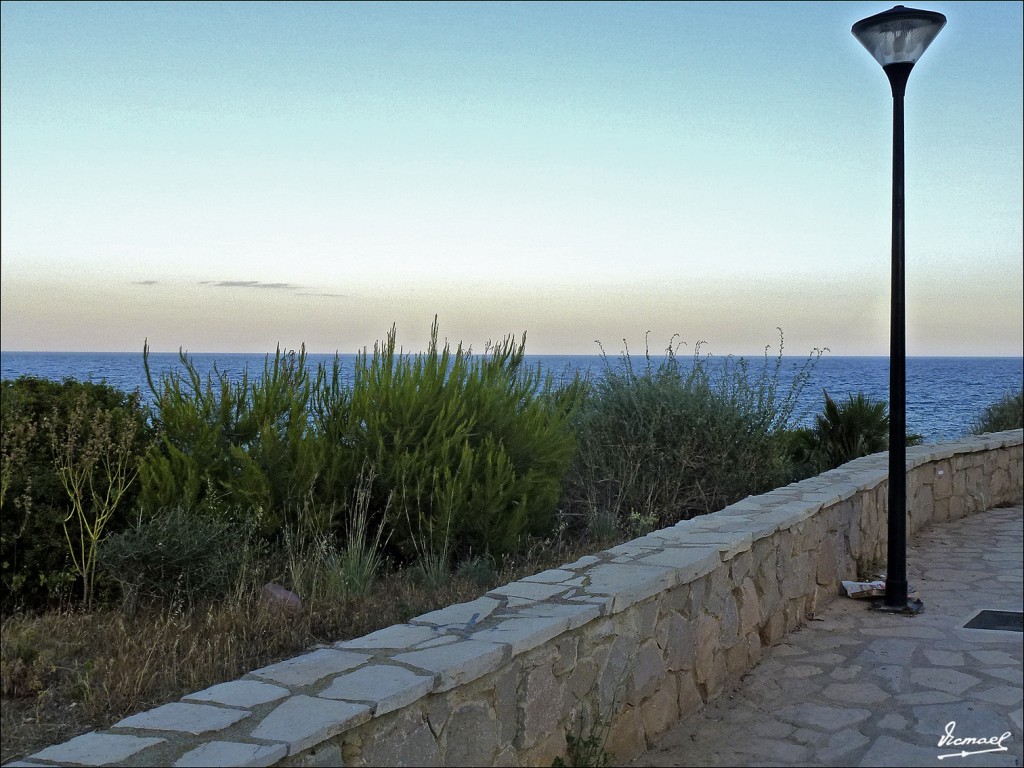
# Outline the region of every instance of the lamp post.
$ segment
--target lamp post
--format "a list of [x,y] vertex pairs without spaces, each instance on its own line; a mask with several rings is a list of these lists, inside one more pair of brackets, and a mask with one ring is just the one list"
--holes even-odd
[[856,22],[851,32],[883,68],[890,82],[893,100],[892,235],[891,273],[889,442],[888,467],[888,550],[885,598],[879,609],[891,612],[914,613],[922,608],[920,600],[909,603],[906,570],[906,395],[904,146],[904,98],[907,80],[914,65],[945,25],[947,20],[941,13],[896,6],[891,9]]

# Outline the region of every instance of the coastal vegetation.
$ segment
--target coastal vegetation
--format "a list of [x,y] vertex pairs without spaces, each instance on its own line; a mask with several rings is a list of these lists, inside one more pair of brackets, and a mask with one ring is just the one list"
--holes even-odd
[[[143,352],[153,401],[100,384],[27,378],[2,382],[0,592],[3,614],[0,668],[4,761],[315,646],[357,636],[455,602],[470,600],[495,586],[834,466],[857,455],[885,449],[885,408],[858,395],[838,404],[828,397],[812,428],[798,428],[795,407],[822,352],[814,350],[794,377],[781,378],[782,337],[775,357],[710,361],[698,345],[685,357],[674,339],[661,354],[603,356],[597,376],[553,378],[524,363],[525,339],[507,338],[477,353],[440,340],[435,322],[427,352],[409,355],[396,346],[395,331],[357,360],[350,379],[337,365],[309,367],[303,350],[268,355],[261,375],[235,380],[216,370],[204,377],[185,353],[179,370],[153,377]],[[978,424],[1001,426],[1014,401],[1012,396],[980,416]]]
[[1015,393],[1009,391],[999,400],[985,408],[972,423],[971,428],[972,433],[976,434],[1024,428],[1024,388]]

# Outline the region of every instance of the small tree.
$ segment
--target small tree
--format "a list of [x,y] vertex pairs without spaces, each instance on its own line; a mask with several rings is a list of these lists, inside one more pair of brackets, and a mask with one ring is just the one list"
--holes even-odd
[[77,399],[67,415],[63,428],[57,426],[56,414],[49,427],[57,476],[72,505],[64,520],[64,531],[74,568],[83,580],[83,606],[91,607],[97,561],[97,549],[106,527],[137,473],[134,463],[132,449],[135,442],[137,423],[114,410],[90,408],[87,398],[83,395]]

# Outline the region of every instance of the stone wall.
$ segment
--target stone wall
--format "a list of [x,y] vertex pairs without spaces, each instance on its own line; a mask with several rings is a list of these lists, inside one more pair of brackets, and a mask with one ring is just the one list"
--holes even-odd
[[[606,748],[620,761],[639,753],[678,718],[691,713],[758,662],[763,647],[776,642],[839,593],[840,581],[884,563],[886,546],[887,456],[879,453],[807,480],[764,494],[491,591],[486,596],[252,672],[241,680],[222,684],[127,719],[106,732],[90,734],[35,754],[23,764],[46,763],[216,765],[547,765],[566,752],[566,735],[607,734]],[[1022,499],[1024,492],[1024,432],[1017,430],[908,449],[908,531]]]

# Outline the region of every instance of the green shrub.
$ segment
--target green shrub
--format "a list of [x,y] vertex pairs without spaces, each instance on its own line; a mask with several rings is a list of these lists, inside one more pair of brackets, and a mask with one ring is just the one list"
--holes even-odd
[[[141,406],[138,392],[127,393],[107,385],[68,379],[62,382],[32,377],[22,377],[0,383],[0,477],[0,514],[4,520],[0,537],[0,600],[6,610],[44,607],[49,601],[63,596],[76,577],[63,524],[73,506],[55,465],[56,457],[64,456],[64,467],[74,466],[83,472],[78,476],[83,488],[91,487],[102,494],[106,481],[102,447],[103,435],[131,434],[123,454],[128,460],[127,472],[131,473],[152,440],[145,409]],[[125,526],[139,489],[129,485],[106,524],[106,531],[115,531]],[[92,512],[91,492],[82,495],[83,512]]]
[[782,349],[772,366],[767,354],[760,372],[753,372],[747,359],[715,361],[700,356],[699,343],[690,366],[682,363],[671,343],[664,357],[656,361],[647,353],[643,364],[637,365],[627,352],[616,366],[603,355],[604,375],[597,380],[575,420],[579,447],[566,481],[563,509],[578,522],[585,521],[596,531],[613,519],[621,530],[644,530],[719,509],[745,496],[774,488],[787,474],[787,454],[782,441],[799,397],[821,352],[809,358],[786,392],[779,392]]
[[392,543],[405,560],[417,558],[417,541],[426,541],[434,548],[444,540],[451,554],[459,556],[475,551],[499,556],[516,548],[524,535],[546,532],[552,526],[562,478],[572,455],[575,438],[568,422],[581,390],[579,378],[561,388],[537,368],[524,365],[525,336],[518,344],[510,336],[478,355],[440,343],[435,319],[427,352],[411,356],[397,351],[394,327],[385,342],[357,358],[351,387],[341,387],[337,359],[331,376],[324,371],[316,387],[314,420],[329,458],[323,476],[342,486],[332,495],[343,498],[364,466],[373,469],[372,508],[379,514],[390,501],[394,528]]
[[1024,428],[1024,387],[1015,394],[1011,392],[1006,393],[1001,399],[990,405],[977,417],[973,420],[970,429],[970,434],[979,434]]
[[125,530],[108,537],[99,548],[99,563],[101,570],[120,585],[125,605],[132,610],[137,604],[163,603],[195,604],[199,599],[209,597],[221,598],[234,588],[247,561],[254,553],[256,545],[244,523],[221,516],[198,512],[179,505],[158,510],[136,521]]
[[285,522],[285,511],[306,508],[321,467],[320,443],[313,438],[308,410],[311,384],[304,351],[283,353],[279,348],[273,358],[266,357],[263,375],[251,381],[247,370],[233,383],[226,372],[215,369],[203,378],[185,352],[179,353],[184,372],[170,371],[154,381],[149,369],[148,346],[144,349],[144,364],[154,399],[154,422],[161,439],[141,467],[141,503],[150,510],[178,505],[201,512],[230,508],[253,515],[265,534],[277,533]]
[[[791,435],[789,446],[794,462],[807,467],[810,474],[816,474],[839,466],[860,457],[887,450],[889,443],[889,419],[886,402],[869,399],[861,392],[849,395],[846,401],[836,403],[825,390],[823,411],[815,417],[813,428],[797,430]],[[906,445],[920,444],[922,437],[917,434],[907,434]]]
[[[203,379],[188,356],[181,354],[184,372],[167,373],[157,382],[150,377],[160,442],[142,465],[142,504],[153,509],[179,503],[198,511],[228,508],[257,515],[263,534],[273,535],[294,524],[309,531],[321,530],[327,512],[356,494],[366,471],[373,477],[368,493],[368,519],[378,526],[389,508],[390,548],[407,560],[416,557],[412,536],[444,530],[450,535],[452,553],[489,552],[497,556],[514,549],[524,534],[544,532],[552,523],[562,477],[575,444],[568,420],[580,390],[579,378],[563,388],[523,363],[525,339],[517,344],[510,337],[479,355],[438,343],[436,318],[428,352],[414,356],[397,352],[394,327],[384,343],[357,357],[352,384],[343,382],[338,357],[331,368],[319,366],[314,376],[306,367],[304,351],[267,357],[262,378],[232,383],[226,373],[215,370]],[[335,533],[342,542],[346,533],[336,521]]]

